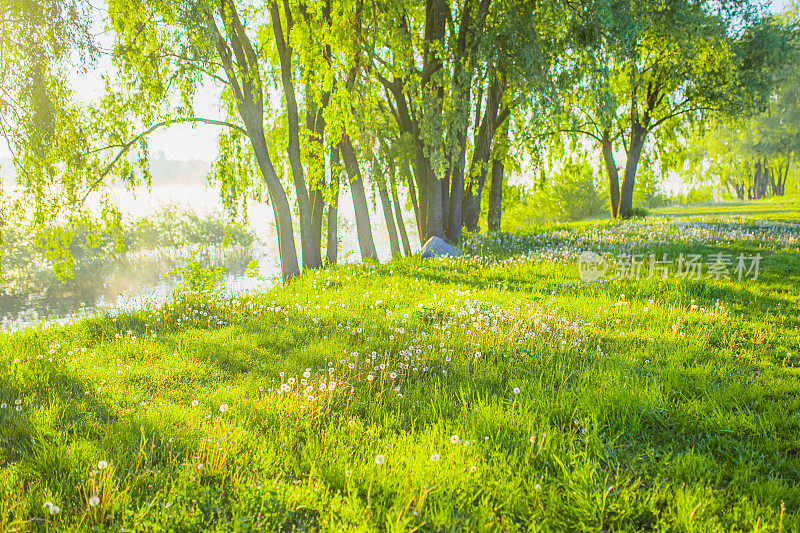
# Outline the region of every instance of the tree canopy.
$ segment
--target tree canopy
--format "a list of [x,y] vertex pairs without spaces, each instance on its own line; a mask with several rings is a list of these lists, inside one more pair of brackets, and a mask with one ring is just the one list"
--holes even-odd
[[[202,123],[220,127],[219,152],[211,176],[232,214],[253,201],[267,201],[272,206],[284,280],[336,258],[339,187],[350,187],[362,259],[377,259],[368,190],[377,191],[393,255],[412,252],[402,213],[410,207],[421,244],[434,235],[458,243],[464,229],[476,232],[489,180],[489,230],[499,230],[506,173],[526,173],[546,152],[549,159],[568,158],[578,138],[592,139],[605,165],[612,217],[630,217],[640,160],[657,161],[665,168],[677,166],[689,137],[712,118],[737,117],[768,106],[769,111],[747,126],[761,135],[744,151],[771,159],[794,157],[796,140],[789,125],[796,113],[796,87],[785,74],[797,48],[795,23],[769,14],[752,1],[569,0],[387,0],[379,2],[348,0],[247,2],[239,0],[109,0],[104,12],[78,0],[3,3],[2,114],[0,129],[12,150],[25,207],[41,227],[54,217],[79,217],[86,199],[116,181],[131,187],[148,183],[148,135],[177,123]],[[86,103],[75,95],[68,76],[76,64],[89,69],[99,58],[112,66],[102,98]],[[221,96],[216,116],[197,116],[192,104],[199,87],[215,87]],[[108,201],[103,216],[108,230],[120,217]],[[620,183],[617,155],[626,158]],[[729,120],[726,131],[744,131]],[[301,254],[294,243],[297,228]]]
[[[592,138],[600,146],[608,177],[612,217],[630,217],[633,204],[633,194],[639,162],[649,137],[657,134],[661,142],[671,143],[673,150],[687,130],[712,117],[748,113],[767,99],[774,83],[771,73],[781,68],[791,54],[793,29],[759,10],[758,4],[742,0],[721,2],[647,1],[623,2],[601,0],[591,4],[586,32],[599,46],[577,51],[573,64],[580,81],[576,90],[570,94],[571,104],[562,130]],[[624,156],[623,179],[620,185],[615,154],[620,147]]]

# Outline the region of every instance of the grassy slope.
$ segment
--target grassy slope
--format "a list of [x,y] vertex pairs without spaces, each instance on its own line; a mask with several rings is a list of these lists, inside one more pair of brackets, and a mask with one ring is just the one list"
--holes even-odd
[[689,206],[676,206],[656,209],[652,210],[654,214],[664,216],[681,216],[726,215],[745,215],[752,219],[759,219],[793,221],[798,219],[798,213],[800,213],[800,196],[795,195],[786,197],[772,197],[757,201],[731,201],[722,203],[712,202],[701,203]]
[[[315,273],[261,296],[235,301],[186,302],[122,317],[92,319],[57,329],[0,337],[0,457],[0,530],[85,529],[94,523],[115,530],[332,530],[585,530],[792,531],[800,530],[800,334],[799,329],[800,227],[770,223],[694,221],[683,227],[655,217],[645,223],[577,225],[523,237],[492,238],[472,246],[473,256],[457,261],[425,262],[405,260],[374,267],[351,266]],[[586,248],[611,251],[764,253],[760,281],[638,280],[586,285],[578,281],[573,253]],[[61,508],[52,518],[43,505],[48,500]],[[303,378],[314,393],[304,393]],[[100,504],[87,504],[94,493]]]

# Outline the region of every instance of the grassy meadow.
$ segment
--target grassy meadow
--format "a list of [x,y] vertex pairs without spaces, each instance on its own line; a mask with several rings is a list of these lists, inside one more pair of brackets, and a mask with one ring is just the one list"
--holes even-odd
[[[708,531],[787,532],[800,530],[800,211],[794,203],[762,203],[749,211],[733,206],[733,214],[716,214],[701,206],[624,223],[594,222],[545,227],[524,234],[471,237],[464,258],[423,261],[414,257],[379,265],[349,265],[312,272],[263,294],[232,299],[216,293],[186,294],[167,305],[117,316],[100,316],[63,326],[0,335],[0,531]],[[762,254],[758,279],[662,279],[658,276],[584,283],[578,276],[577,255],[584,250],[617,254]]]

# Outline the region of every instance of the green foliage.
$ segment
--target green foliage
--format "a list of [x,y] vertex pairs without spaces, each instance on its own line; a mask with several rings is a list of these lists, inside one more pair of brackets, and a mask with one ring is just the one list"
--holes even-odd
[[514,231],[523,231],[526,226],[531,226],[545,223],[575,221],[603,216],[608,213],[607,196],[601,185],[603,181],[586,159],[568,159],[561,168],[550,173],[543,173],[539,186],[504,198],[504,226]]
[[175,298],[201,302],[221,297],[225,289],[222,283],[223,277],[227,269],[223,267],[205,266],[196,258],[200,250],[195,250],[183,266],[177,267],[163,276],[173,276],[177,275],[181,277],[181,283],[175,288]]
[[[591,2],[588,28],[573,35],[587,46],[577,48],[569,64],[577,89],[565,92],[570,105],[564,106],[565,114],[553,129],[567,131],[571,137],[588,136],[599,144],[610,144],[612,153],[621,149],[625,156],[625,165],[620,167],[620,179],[634,180],[629,185],[634,188],[638,167],[664,175],[683,166],[683,144],[692,131],[700,129],[713,117],[742,115],[756,109],[770,98],[776,80],[772,74],[796,63],[796,29],[763,12],[761,6],[747,0],[730,2],[650,1],[629,3],[610,1]],[[555,138],[553,145],[558,157],[563,151],[563,143]],[[623,167],[631,170],[624,179]],[[623,186],[622,201],[627,201]]]
[[714,199],[714,188],[707,186],[705,187],[694,187],[690,189],[685,198],[684,203],[691,204],[710,201]]
[[[769,99],[762,102],[756,113],[724,118],[710,124],[702,130],[695,133],[688,141],[688,155],[685,163],[681,168],[683,179],[692,185],[712,187],[717,191],[734,198],[740,195],[746,198],[751,196],[756,163],[769,169],[774,180],[780,175],[786,182],[787,191],[797,186],[798,167],[797,162],[800,157],[800,79],[800,36],[794,35],[794,49],[787,54],[792,60],[782,68],[761,75],[774,85],[774,91],[768,93]],[[782,31],[797,31],[800,20],[788,7],[783,16],[769,21],[771,25],[776,26]],[[770,46],[761,39],[754,39],[752,47]],[[784,192],[782,186],[777,192]]]
[[202,217],[181,207],[172,205],[157,211],[147,217],[123,223],[112,219],[108,224],[85,216],[78,224],[70,226],[52,226],[42,229],[17,225],[6,227],[2,237],[6,286],[15,292],[22,294],[35,288],[51,290],[68,282],[73,289],[87,285],[88,280],[100,278],[111,279],[116,269],[138,268],[137,277],[146,277],[145,272],[156,268],[156,264],[171,268],[174,263],[174,254],[185,248],[212,247],[238,264],[242,254],[249,254],[256,237],[243,223],[232,221],[222,215],[214,213]]
[[128,249],[154,249],[160,247],[171,247],[209,245],[226,247],[231,246],[248,247],[254,243],[255,237],[245,223],[229,219],[215,212],[203,217],[179,205],[168,205],[149,216],[138,219],[126,225],[124,232]]

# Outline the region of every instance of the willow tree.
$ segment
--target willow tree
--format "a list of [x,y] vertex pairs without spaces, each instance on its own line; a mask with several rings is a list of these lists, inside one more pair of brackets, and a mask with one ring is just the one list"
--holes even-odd
[[[387,104],[401,131],[411,143],[410,165],[413,170],[413,191],[418,198],[418,222],[421,241],[437,235],[455,242],[460,240],[462,228],[476,229],[480,200],[488,169],[493,137],[514,106],[539,90],[539,81],[549,77],[557,67],[565,20],[570,17],[563,2],[542,0],[467,0],[457,3],[432,0],[424,3],[395,0],[381,5],[381,24],[376,32],[380,42],[373,55],[372,72],[384,88]],[[509,86],[520,91],[505,91]]]
[[393,256],[399,256],[401,252],[400,245],[405,256],[411,256],[411,247],[403,215],[403,205],[400,201],[399,196],[400,180],[403,173],[398,162],[403,158],[403,145],[396,123],[384,113],[384,121],[377,137],[378,151],[374,158],[374,172],[389,236]]
[[[760,15],[756,4],[747,0],[705,1],[684,0],[671,2],[640,0],[624,3],[613,0],[600,0],[585,4],[586,32],[578,35],[592,41],[593,47],[577,53],[576,89],[571,96],[571,118],[563,129],[590,137],[598,143],[607,170],[612,217],[628,218],[631,214],[637,170],[648,140],[658,133],[678,138],[676,131],[708,119],[711,115],[741,113],[762,102],[771,89],[770,71],[784,61],[789,47],[789,34],[774,24],[771,18]],[[620,185],[615,155],[618,147],[622,148],[625,159]]]
[[[35,2],[0,1],[0,134],[6,141],[12,157],[14,181],[0,183],[0,238],[8,216],[16,212],[19,223],[30,224],[47,258],[52,261],[56,274],[62,279],[71,275],[73,259],[69,251],[76,226],[81,225],[91,230],[90,241],[99,244],[103,232],[116,236],[118,247],[120,215],[99,185],[114,181],[132,187],[147,180],[147,174],[134,172],[136,164],[121,156],[132,151],[141,159],[147,146],[135,141],[128,144],[128,124],[117,114],[105,114],[106,102],[87,104],[80,102],[71,85],[71,79],[92,67],[100,53],[92,31],[94,11],[87,3],[76,0],[40,0]],[[86,209],[86,201],[92,193],[98,193],[102,209],[100,223]],[[6,186],[17,190],[2,190]]]
[[[113,0],[109,2],[109,24],[115,35],[114,63],[119,72],[119,82],[127,99],[142,102],[127,114],[132,123],[140,123],[144,126],[142,135],[178,122],[202,122],[218,124],[232,131],[222,139],[222,156],[244,138],[254,160],[261,183],[266,188],[275,218],[283,278],[288,279],[300,273],[294,240],[291,208],[280,177],[276,171],[265,125],[268,101],[265,97],[266,77],[262,48],[257,45],[255,29],[247,27],[240,13],[241,6],[232,0],[212,1],[173,1]],[[214,85],[222,91],[224,108],[228,114],[222,121],[195,116],[192,106],[194,91],[200,84]],[[223,187],[229,199],[237,197],[246,184],[228,183]],[[220,171],[218,175],[226,179],[242,177]],[[248,176],[249,165],[243,165],[244,175]]]
[[410,166],[413,170],[412,194],[416,196],[418,232],[422,243],[432,236],[445,237],[457,242],[461,236],[462,213],[469,131],[478,129],[472,124],[471,103],[473,91],[484,80],[475,80],[477,71],[486,61],[479,46],[484,35],[492,0],[468,0],[459,5],[437,0],[431,0],[423,5],[411,2],[392,2],[386,6],[384,16],[388,26],[379,33],[387,40],[374,55],[374,73],[386,91],[388,105],[403,135],[409,138],[412,149]]
[[768,195],[781,196],[785,194],[791,172],[797,169],[800,156],[800,75],[795,64],[792,69],[784,74],[773,96],[763,111],[752,116],[726,118],[708,125],[703,132],[696,132],[690,140],[686,164],[681,168],[683,179],[692,184],[706,183],[725,189],[735,198],[757,200]]
[[[783,67],[770,73],[770,79],[775,80],[775,87],[766,104],[755,113],[743,116],[724,117],[710,124],[702,131],[695,132],[691,140],[687,161],[682,170],[685,180],[697,183],[697,175],[707,177],[705,181],[726,189],[733,196],[739,199],[758,199],[767,194],[782,196],[785,192],[791,171],[798,168],[797,162],[800,157],[800,35],[796,32],[800,19],[800,2],[795,1],[776,17],[776,23],[783,25],[789,31],[795,30],[792,45]],[[760,38],[755,40],[767,49],[775,47]]]
[[[280,81],[281,108],[274,115],[270,126],[272,145],[286,146],[285,157],[278,155],[279,168],[287,168],[292,177],[299,216],[300,234],[304,268],[317,268],[322,265],[321,248],[324,208],[328,202],[328,231],[326,260],[336,262],[336,217],[338,210],[339,174],[346,174],[354,206],[359,244],[363,260],[377,260],[371,225],[357,140],[360,122],[358,109],[359,93],[365,90],[361,84],[365,49],[360,21],[364,10],[363,2],[308,2],[286,0],[268,3],[268,29],[257,9],[249,9],[256,31],[258,48],[264,55],[264,68]],[[332,177],[330,185],[325,182],[328,174]]]

